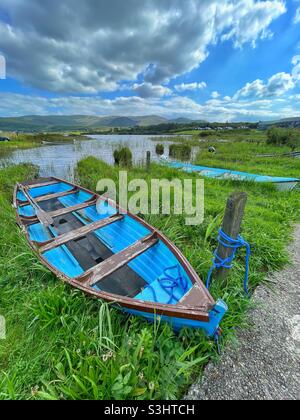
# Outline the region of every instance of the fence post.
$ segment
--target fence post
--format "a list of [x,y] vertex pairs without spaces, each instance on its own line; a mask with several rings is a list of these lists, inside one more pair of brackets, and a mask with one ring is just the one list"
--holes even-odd
[[151,152],[149,151],[147,151],[146,167],[147,171],[151,170],[150,169],[151,159]]
[[[243,219],[246,203],[248,198],[247,193],[243,192],[233,192],[228,199],[224,216],[222,228],[224,232],[230,237],[236,240],[240,232],[241,226]],[[217,252],[221,259],[226,259],[231,255],[232,251],[230,248],[225,247],[220,243]],[[225,280],[228,274],[229,270],[225,268],[218,269],[216,274],[218,279]]]

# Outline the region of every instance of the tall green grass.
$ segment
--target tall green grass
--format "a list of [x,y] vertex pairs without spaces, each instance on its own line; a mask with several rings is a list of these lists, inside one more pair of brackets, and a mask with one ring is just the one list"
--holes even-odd
[[[232,191],[239,190],[248,192],[248,200],[242,233],[252,244],[253,251],[252,264],[252,271],[250,277],[253,288],[264,279],[266,270],[267,271],[281,268],[287,260],[286,256],[285,245],[288,241],[293,222],[300,219],[299,198],[299,192],[287,192],[279,193],[273,185],[263,184],[205,179],[205,219],[203,224],[199,226],[185,226],[185,215],[146,215],[145,219],[161,230],[182,249],[184,253],[190,260],[201,276],[205,278],[211,263],[212,253],[216,245],[217,233],[228,197]],[[91,157],[83,160],[78,164],[77,175],[83,185],[95,191],[98,180],[102,178],[112,178],[118,186],[118,176],[119,172],[117,168],[112,168],[105,163]],[[132,168],[128,173],[128,180],[139,178],[146,179],[150,190],[151,178],[166,179],[197,179],[198,174],[188,174],[159,165],[152,164],[150,172],[145,172],[143,168]],[[282,175],[287,175],[280,163],[279,167],[275,164],[272,170]],[[242,279],[243,262],[236,277],[238,290]],[[229,280],[230,288],[232,288],[233,280]],[[232,272],[233,279],[237,272]]]
[[164,145],[159,143],[159,144],[156,145],[156,154],[159,155],[163,155],[164,153]]
[[[23,235],[15,225],[15,215],[10,203],[14,182],[35,176],[36,170],[29,165],[0,169],[0,206],[1,210],[0,227],[0,314],[5,316],[7,323],[7,339],[0,342],[0,399],[173,399],[181,397],[193,379],[197,377],[207,362],[218,357],[214,343],[206,338],[201,331],[183,330],[178,336],[166,325],[152,325],[137,317],[128,317],[118,310],[96,300],[88,298],[81,293],[61,283],[42,265],[30,250]],[[249,198],[242,233],[252,245],[252,255],[250,271],[250,285],[252,290],[266,279],[266,275],[283,267],[289,261],[286,249],[294,222],[299,220],[299,193],[278,193],[272,186],[247,183],[238,184],[228,181],[205,180],[205,220],[201,226],[185,226],[184,216],[145,216],[148,221],[167,235],[184,253],[204,280],[211,264],[212,252],[216,246],[216,236],[228,195],[235,189],[247,191]],[[244,270],[243,252],[238,258],[226,284],[220,285],[215,281],[212,286],[212,294],[225,300],[229,306],[229,312],[222,324],[225,342],[234,337],[236,327],[246,327],[245,313],[251,303],[243,296],[242,281]],[[83,185],[95,191],[99,178],[112,178],[118,180],[118,169],[92,158],[86,158],[78,164],[77,176]],[[157,165],[152,165],[148,173],[142,168],[132,168],[129,172],[129,180],[138,177],[150,182],[152,178],[197,178],[194,174],[188,175]],[[275,162],[272,169],[276,174],[287,175],[281,163]],[[246,157],[241,166],[249,164]]]
[[0,399],[155,399],[166,398],[173,399],[179,396],[190,381],[191,375],[195,368],[199,369],[210,357],[216,355],[214,343],[207,340],[201,332],[182,332],[180,336],[175,336],[172,330],[166,325],[149,325],[146,321],[128,316],[96,300],[87,298],[79,292],[61,283],[41,265],[37,258],[30,250],[23,235],[15,225],[15,215],[10,203],[13,186],[16,182],[32,176],[36,173],[29,165],[0,170],[0,199],[1,213],[0,228],[2,233],[0,243],[0,313],[5,316],[7,324],[7,339],[0,342]]
[[279,156],[277,157],[260,157],[260,155],[275,153],[279,155],[290,151],[289,147],[285,146],[280,147],[263,143],[258,144],[246,142],[229,142],[227,143],[220,143],[216,144],[216,153],[213,155],[209,152],[207,147],[203,147],[197,156],[195,162],[202,165],[227,169],[243,171],[273,176],[292,177],[300,178],[300,159],[296,158]]
[[191,154],[192,150],[190,145],[182,142],[183,143],[175,143],[170,145],[169,149],[169,153],[170,157],[182,160],[188,160],[191,158]]
[[115,162],[115,165],[121,167],[125,167],[129,168],[132,166],[132,162],[133,156],[131,150],[127,147],[122,147],[122,148],[115,150],[113,154]]

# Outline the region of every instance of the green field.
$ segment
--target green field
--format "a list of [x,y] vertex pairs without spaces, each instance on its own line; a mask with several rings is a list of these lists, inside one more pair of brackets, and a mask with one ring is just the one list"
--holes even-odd
[[[141,319],[128,316],[98,301],[87,298],[80,293],[61,283],[39,263],[35,255],[30,251],[22,234],[16,226],[14,211],[10,205],[14,183],[36,175],[37,169],[27,165],[0,169],[0,205],[1,209],[0,230],[0,314],[5,316],[7,324],[7,339],[0,341],[0,399],[173,399],[182,397],[188,386],[201,372],[207,361],[218,358],[215,344],[198,331],[185,330],[176,336],[167,325],[150,325]],[[273,272],[282,268],[288,261],[286,246],[290,239],[294,223],[300,220],[299,192],[278,193],[273,186],[206,179],[205,184],[205,220],[201,226],[186,226],[184,222],[185,215],[157,216],[146,216],[147,221],[165,233],[184,253],[204,280],[211,265],[212,253],[217,244],[216,239],[227,199],[232,191],[246,191],[249,197],[241,235],[252,244],[252,256],[250,270],[250,287],[252,291]],[[243,142],[218,143],[216,155],[208,154],[206,143],[196,159],[199,164],[242,170],[271,175],[299,176],[300,160],[289,158],[260,158],[255,155],[276,151],[280,153],[289,149],[268,146],[264,143],[249,142],[244,138]],[[229,306],[229,311],[222,324],[224,343],[234,340],[236,327],[247,328],[246,314],[251,303],[243,294],[242,280],[244,275],[244,252],[241,251],[226,283],[213,282],[211,291],[214,297],[224,299]],[[77,169],[77,177],[82,185],[94,190],[100,178],[114,178],[117,182],[119,170],[91,157],[80,162]],[[141,178],[150,183],[151,178],[197,178],[195,174],[189,175],[153,164],[147,173],[144,168],[131,168],[128,179]]]

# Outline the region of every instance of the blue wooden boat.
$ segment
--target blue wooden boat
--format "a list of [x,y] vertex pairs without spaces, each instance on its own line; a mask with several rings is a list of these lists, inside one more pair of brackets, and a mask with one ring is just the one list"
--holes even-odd
[[113,202],[88,190],[57,178],[47,178],[16,185],[14,196],[14,205],[17,215],[17,221],[24,232],[30,245],[37,253],[42,262],[60,279],[87,294],[118,306],[128,313],[141,316],[153,322],[158,315],[162,321],[170,323],[176,331],[184,327],[199,328],[204,330],[208,336],[215,336],[219,329],[219,325],[228,308],[222,300],[215,302],[195,271],[180,251],[163,235],[137,216],[127,213]]
[[260,175],[252,174],[245,172],[236,171],[195,165],[189,163],[185,163],[173,161],[164,161],[169,167],[185,171],[190,173],[195,172],[204,177],[210,178],[214,178],[222,180],[245,181],[263,183],[271,183],[275,185],[279,191],[289,191],[294,189],[299,185],[300,179],[296,178],[273,177],[269,176]]

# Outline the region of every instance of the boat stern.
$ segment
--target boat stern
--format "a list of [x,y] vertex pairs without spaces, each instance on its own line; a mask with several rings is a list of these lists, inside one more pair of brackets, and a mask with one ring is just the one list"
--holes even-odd
[[206,333],[209,337],[214,337],[218,331],[221,322],[228,310],[227,304],[221,299],[216,302],[216,304],[209,314],[209,321],[204,329]]
[[215,337],[219,330],[221,321],[228,310],[228,308],[225,302],[221,300],[218,300],[213,308],[209,313],[209,322],[200,321],[186,318],[181,318],[166,316],[164,315],[160,316],[149,313],[146,313],[141,311],[125,309],[126,312],[132,315],[145,317],[149,322],[153,322],[159,318],[161,322],[165,322],[171,325],[174,331],[178,332],[184,328],[202,329],[208,337]]

